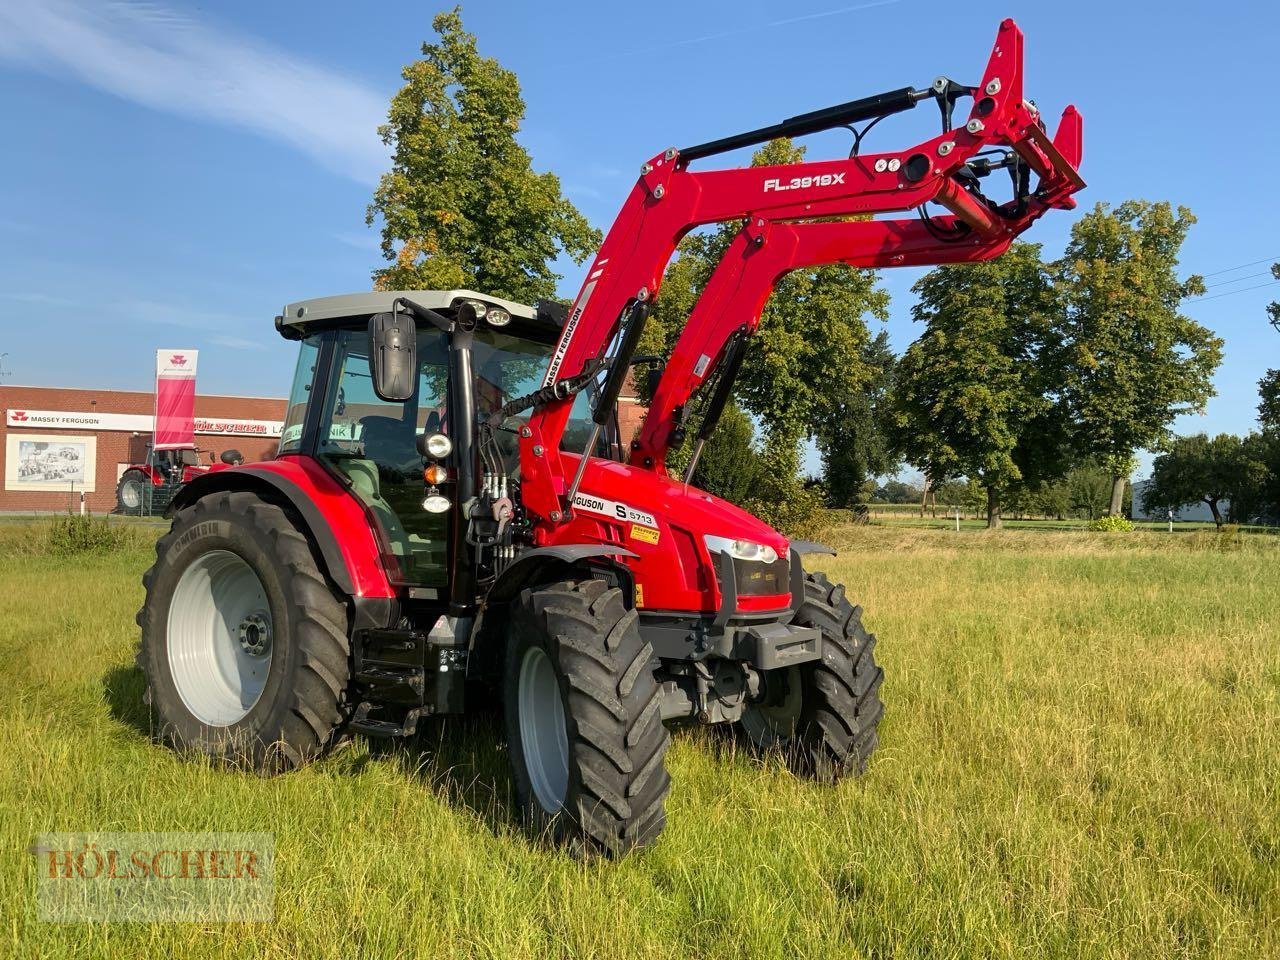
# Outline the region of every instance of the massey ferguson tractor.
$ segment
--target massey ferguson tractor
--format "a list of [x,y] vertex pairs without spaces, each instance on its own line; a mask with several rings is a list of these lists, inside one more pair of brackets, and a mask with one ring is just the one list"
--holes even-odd
[[117,500],[116,513],[135,516],[163,514],[179,489],[200,475],[243,463],[243,458],[237,450],[225,450],[217,461],[206,465],[199,463],[199,450],[193,447],[153,450],[149,446],[147,462],[130,465],[124,469],[117,484]]
[[[774,284],[789,271],[833,262],[868,268],[978,261],[995,257],[1047,210],[1073,208],[1081,153],[1081,118],[1068,106],[1053,137],[1023,92],[1022,33],[1006,19],[976,86],[941,77],[923,89],[904,87],[723,139],[659,153],[647,162],[568,311],[553,302],[528,306],[473,291],[376,291],[293,303],[275,320],[278,332],[301,346],[278,457],[193,478],[178,492],[146,586],[140,657],[160,738],[262,771],[285,771],[321,754],[349,732],[386,737],[412,736],[421,720],[502,705],[517,799],[530,828],[576,850],[616,855],[653,843],[665,825],[667,727],[679,723],[733,724],[753,748],[781,751],[797,774],[829,782],[862,771],[877,743],[882,675],[859,611],[839,585],[804,567],[805,557],[831,550],[792,539],[689,482],[700,451],[715,428]],[[728,221],[742,224],[661,367],[640,434],[624,443],[616,427],[616,401],[676,243],[694,227]],[[696,170],[699,162],[737,148],[844,127],[855,132],[850,156],[789,166]],[[926,101],[940,108],[941,132],[901,151],[861,153],[866,126]],[[667,469],[668,453],[686,443],[691,461],[681,476]],[[998,201],[984,189],[996,173],[1009,184]]]

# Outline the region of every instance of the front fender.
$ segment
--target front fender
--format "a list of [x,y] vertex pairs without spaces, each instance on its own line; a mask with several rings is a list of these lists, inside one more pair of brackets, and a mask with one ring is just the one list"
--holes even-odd
[[[538,582],[548,582],[551,573],[558,577],[589,560],[611,557],[636,557],[635,553],[619,546],[600,544],[569,544],[542,547],[526,550],[502,572],[488,594],[486,604],[505,602],[515,597],[525,586]],[[617,572],[626,592],[632,593],[632,580],[630,571],[620,563],[609,563]],[[633,599],[628,595],[628,604]]]
[[320,553],[332,581],[347,595],[357,599],[395,599],[397,594],[387,575],[375,531],[363,507],[349,491],[309,457],[287,456],[275,460],[206,473],[182,487],[171,503],[169,512],[179,510],[212,493],[230,490],[252,491],[267,498],[286,501],[299,514]]

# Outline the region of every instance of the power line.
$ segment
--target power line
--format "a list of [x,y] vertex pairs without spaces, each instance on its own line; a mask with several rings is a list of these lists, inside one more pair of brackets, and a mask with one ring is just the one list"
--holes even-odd
[[1244,292],[1261,289],[1267,287],[1280,283],[1280,280],[1274,280],[1267,283],[1260,284],[1208,296],[1203,296],[1191,298],[1198,301],[1211,300]]
[[1266,276],[1272,276],[1271,271],[1258,272],[1258,273],[1243,275],[1240,277],[1229,280],[1219,281],[1212,284],[1206,284],[1206,289],[1211,289],[1218,286],[1226,285]]
[[1280,255],[1269,257],[1247,263],[1239,264],[1239,265],[1214,271],[1209,273],[1201,274],[1202,277],[1207,277],[1214,276],[1251,266],[1263,263],[1271,263],[1280,262]]

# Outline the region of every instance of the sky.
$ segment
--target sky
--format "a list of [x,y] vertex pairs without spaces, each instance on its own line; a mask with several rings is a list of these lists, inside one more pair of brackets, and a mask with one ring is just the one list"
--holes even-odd
[[[326,0],[210,3],[64,0],[0,0],[0,113],[6,120],[0,155],[0,383],[149,390],[155,348],[200,348],[200,392],[273,396],[287,393],[296,347],[277,337],[271,320],[286,301],[367,289],[380,259],[377,232],[365,226],[365,208],[389,154],[376,133],[404,65],[417,56],[436,7],[417,3],[348,4]],[[1179,419],[1177,432],[1247,432],[1255,423],[1258,378],[1280,363],[1280,334],[1266,322],[1265,305],[1280,295],[1267,267],[1280,259],[1274,165],[1280,146],[1272,89],[1280,5],[1187,3],[937,4],[897,0],[764,2],[504,3],[475,0],[463,5],[464,22],[481,47],[519,75],[528,109],[520,136],[537,169],[556,172],[568,196],[596,226],[606,230],[644,160],[663,149],[707,140],[883,90],[928,84],[939,73],[976,83],[1002,16],[1014,16],[1026,35],[1026,92],[1053,122],[1068,102],[1084,113],[1083,208],[1137,197],[1186,204],[1199,219],[1184,248],[1183,272],[1203,274],[1209,290],[1185,310],[1227,341],[1215,397],[1203,415]],[[936,133],[936,111],[919,110],[880,123],[863,150],[904,148]],[[899,351],[920,333],[909,317],[916,269],[882,273],[893,300],[887,330]],[[1074,214],[1058,212],[1023,237],[1043,244],[1046,258],[1061,254]],[[829,133],[809,140],[811,157],[843,156],[848,138]],[[571,299],[583,272],[566,261],[560,293]],[[746,163],[746,153],[724,157],[724,166]]]

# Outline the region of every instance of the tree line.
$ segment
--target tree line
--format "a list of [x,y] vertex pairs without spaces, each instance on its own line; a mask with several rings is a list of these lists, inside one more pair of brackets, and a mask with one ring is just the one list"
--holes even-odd
[[[1213,393],[1212,376],[1221,359],[1222,341],[1183,312],[1186,300],[1204,292],[1201,277],[1178,277],[1178,255],[1195,218],[1186,208],[1132,199],[1113,207],[1100,203],[1075,223],[1063,256],[1046,261],[1038,244],[1017,242],[998,260],[930,269],[913,287],[919,338],[899,357],[878,325],[888,317],[889,297],[874,271],[835,265],[794,272],[780,282],[765,308],[728,408],[698,464],[694,481],[788,529],[802,528],[822,506],[853,507],[869,501],[880,478],[910,464],[936,494],[982,496],[990,526],[998,526],[1004,511],[1036,499],[1049,513],[1082,501],[1079,491],[1105,475],[1106,504],[1088,497],[1088,509],[1120,513],[1137,450],[1177,448],[1168,429],[1178,414],[1201,410]],[[601,238],[564,195],[554,174],[537,172],[516,137],[525,109],[516,75],[479,53],[456,8],[433,19],[437,35],[403,71],[404,87],[394,96],[382,134],[394,158],[368,209],[368,222],[381,228],[384,263],[372,276],[378,287],[470,287],[526,303],[556,294],[555,258],[562,254],[581,264]],[[728,223],[686,236],[667,272],[640,352],[664,355],[740,224]],[[804,147],[779,139],[756,151],[755,165],[800,163]],[[806,440],[821,454],[822,475],[805,481],[800,470]],[[689,452],[676,450],[670,459],[677,470]],[[1210,458],[1226,448],[1206,440]],[[699,416],[696,396],[685,416]]]

